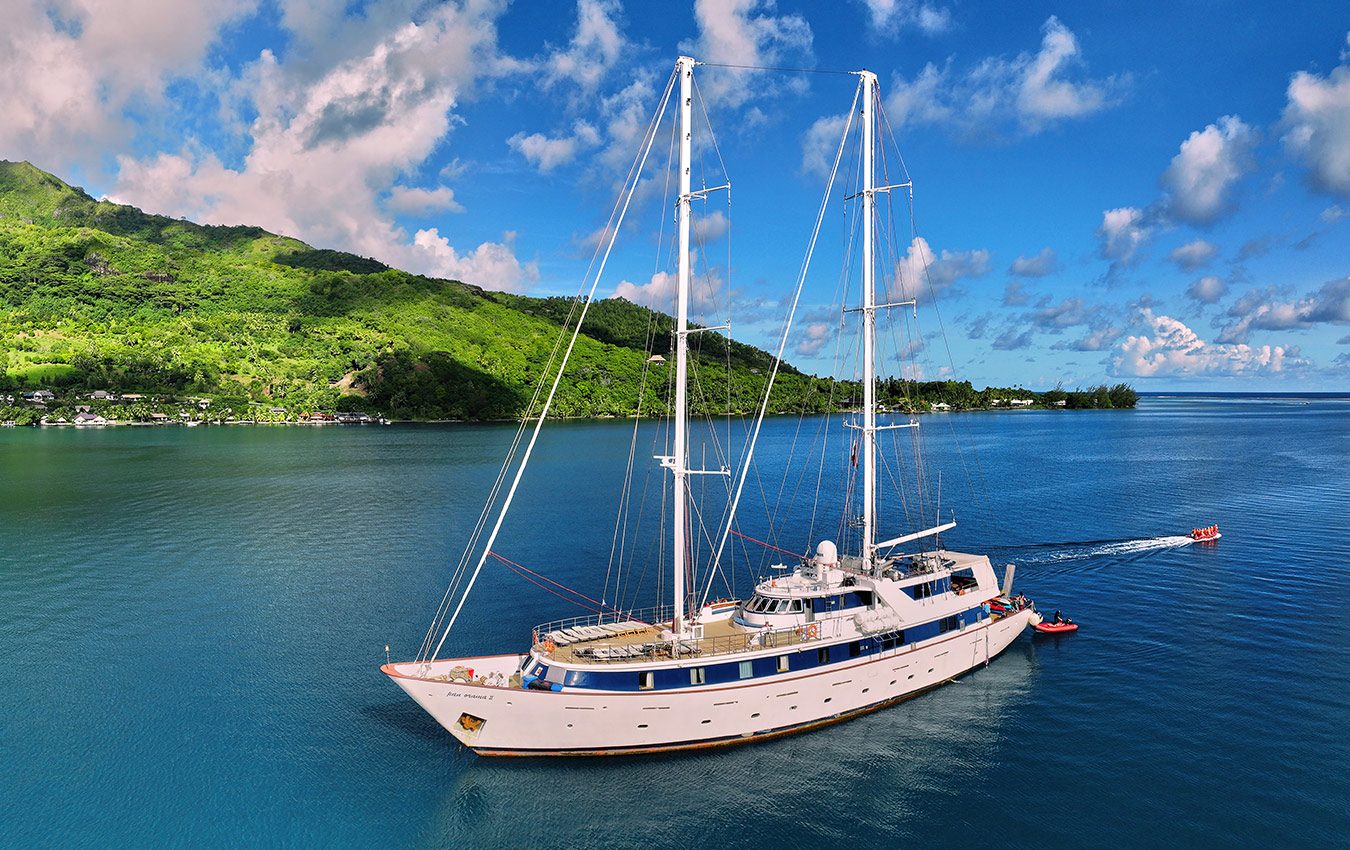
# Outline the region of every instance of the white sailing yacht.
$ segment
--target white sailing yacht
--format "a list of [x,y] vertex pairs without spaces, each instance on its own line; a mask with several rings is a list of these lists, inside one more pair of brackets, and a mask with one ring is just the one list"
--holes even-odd
[[[690,191],[694,59],[680,57],[618,213],[621,222],[672,89],[678,89],[678,267],[672,455],[656,458],[672,474],[672,604],[644,611],[612,611],[537,625],[527,651],[485,656],[441,658],[440,652],[497,537],[554,396],[590,299],[577,299],[581,314],[537,417],[526,417],[511,450],[520,460],[504,464],[460,567],[416,659],[383,665],[382,670],[463,745],[484,756],[607,755],[683,750],[764,740],[836,723],[910,698],[987,664],[1041,616],[1021,597],[1013,597],[1011,564],[1001,588],[988,556],[943,550],[940,537],[955,521],[877,540],[877,434],[885,429],[917,427],[917,423],[877,424],[876,321],[877,311],[915,303],[877,303],[874,249],[877,194],[910,185],[877,186],[874,171],[877,77],[863,70],[848,121],[861,120],[862,288],[861,318],[863,399],[855,427],[861,450],[860,547],[842,554],[833,540],[820,540],[812,555],[757,584],[749,598],[708,603],[688,589],[690,476],[706,472],[689,468],[688,336],[703,329],[689,326],[691,201],[703,193]],[[730,506],[734,516],[765,410],[760,409]],[[489,533],[491,506],[501,506]]]

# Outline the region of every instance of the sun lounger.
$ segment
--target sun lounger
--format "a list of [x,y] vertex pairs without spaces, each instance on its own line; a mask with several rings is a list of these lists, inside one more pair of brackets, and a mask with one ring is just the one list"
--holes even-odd
[[555,644],[559,646],[565,646],[573,642],[573,640],[567,636],[563,635],[561,631],[553,631],[546,634],[545,638],[552,641]]

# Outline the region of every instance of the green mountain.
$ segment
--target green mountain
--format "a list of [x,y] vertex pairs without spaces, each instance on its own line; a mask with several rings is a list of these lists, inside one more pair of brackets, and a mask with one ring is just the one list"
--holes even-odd
[[[521,415],[572,304],[566,299],[541,299],[486,291],[466,283],[412,275],[367,258],[321,249],[253,227],[202,226],[99,200],[30,164],[0,161],[0,391],[37,388],[204,395],[283,406],[291,410],[370,410],[402,418],[501,418]],[[642,381],[649,350],[665,355],[670,347],[671,318],[616,298],[593,304],[555,406],[560,416],[630,415],[643,393],[646,412],[664,408],[668,368],[658,363]],[[772,362],[768,353],[712,334],[696,335],[694,404],[710,410],[753,410]],[[786,367],[775,392],[775,407],[786,410],[823,409],[829,404],[828,382]]]

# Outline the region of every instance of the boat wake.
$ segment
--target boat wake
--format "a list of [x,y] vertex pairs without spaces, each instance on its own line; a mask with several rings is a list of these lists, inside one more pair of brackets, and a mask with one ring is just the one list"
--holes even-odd
[[1138,554],[1183,546],[1195,542],[1189,535],[1172,535],[1148,538],[1092,541],[1056,544],[1036,544],[1032,546],[1006,548],[1039,549],[1044,551],[1016,558],[1018,564],[1050,564],[1095,558]]

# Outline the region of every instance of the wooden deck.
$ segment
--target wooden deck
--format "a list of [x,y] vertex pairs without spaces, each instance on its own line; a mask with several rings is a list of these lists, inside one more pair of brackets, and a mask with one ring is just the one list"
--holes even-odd
[[[627,663],[634,664],[672,658],[675,651],[673,640],[661,640],[660,633],[669,624],[660,624],[613,636],[592,638],[556,647],[547,654],[549,658],[564,663],[615,665]],[[804,626],[801,635],[794,629],[785,629],[763,635],[763,644],[751,645],[750,641],[758,632],[744,628],[729,618],[713,621],[704,625],[704,637],[699,640],[682,640],[677,654],[682,658],[702,658],[732,654],[772,647],[790,647],[813,640],[806,635]],[[646,654],[621,658],[598,658],[591,655],[598,649],[610,649],[616,647],[645,647],[650,647]]]

